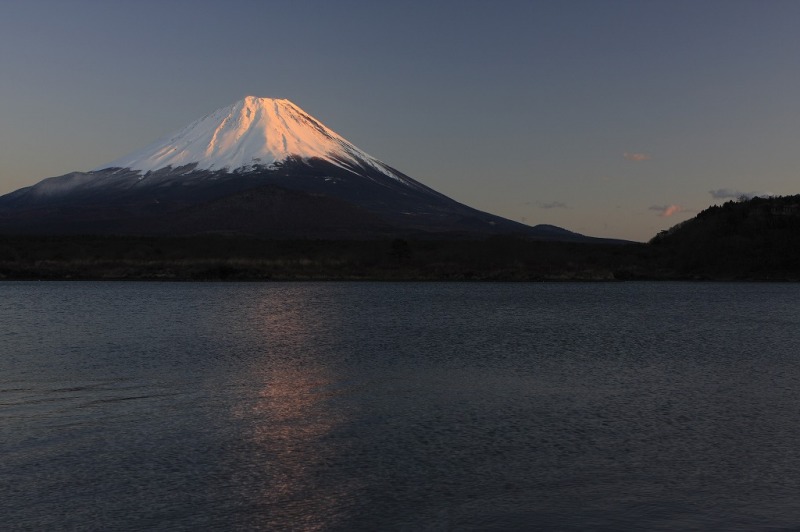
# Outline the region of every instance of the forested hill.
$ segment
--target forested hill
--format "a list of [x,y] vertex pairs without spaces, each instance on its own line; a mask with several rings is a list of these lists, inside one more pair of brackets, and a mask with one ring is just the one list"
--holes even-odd
[[800,195],[763,198],[741,199],[705,209],[695,217],[658,234],[649,244],[661,251],[660,256],[669,268],[686,275],[705,276],[712,278],[793,279],[800,277]]

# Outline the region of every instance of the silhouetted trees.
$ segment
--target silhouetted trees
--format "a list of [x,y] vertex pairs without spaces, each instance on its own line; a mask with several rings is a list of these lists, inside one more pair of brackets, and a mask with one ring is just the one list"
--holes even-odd
[[713,278],[800,278],[800,196],[740,198],[736,201],[729,201],[720,206],[709,207],[695,217],[658,234],[650,243],[663,254],[663,261],[679,274],[693,276],[705,276]]

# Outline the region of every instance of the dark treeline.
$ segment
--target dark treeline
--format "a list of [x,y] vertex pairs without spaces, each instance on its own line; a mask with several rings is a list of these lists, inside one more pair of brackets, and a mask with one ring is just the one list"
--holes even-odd
[[624,245],[539,242],[500,237],[472,241],[466,240],[451,241],[435,240],[413,241],[398,239],[355,241],[306,240],[265,240],[253,238],[210,236],[185,238],[72,236],[66,237],[0,237],[0,279],[162,279],[185,280],[547,280],[613,280],[648,275],[650,248],[643,244]]
[[800,195],[764,198],[740,199],[706,209],[693,218],[657,235],[649,244],[655,248],[664,268],[684,277],[702,277],[716,279],[773,279],[800,280]]
[[0,279],[278,280],[491,280],[514,281],[563,280],[709,279],[714,280],[800,280],[800,196],[744,200],[708,208],[694,218],[659,234],[648,244],[542,242],[510,237],[497,237],[475,240],[269,240],[243,236],[151,237],[51,236],[0,236]]

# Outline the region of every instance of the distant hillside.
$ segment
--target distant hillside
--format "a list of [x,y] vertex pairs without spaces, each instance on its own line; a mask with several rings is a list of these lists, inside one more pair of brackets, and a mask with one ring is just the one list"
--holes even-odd
[[682,275],[720,279],[800,279],[800,195],[730,201],[720,206],[713,206],[701,212],[695,217],[658,234],[649,244],[659,249],[663,265]]

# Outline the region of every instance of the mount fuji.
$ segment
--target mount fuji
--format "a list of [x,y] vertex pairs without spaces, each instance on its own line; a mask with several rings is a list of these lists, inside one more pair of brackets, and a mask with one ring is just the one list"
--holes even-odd
[[45,234],[186,235],[224,233],[284,238],[368,238],[386,236],[448,237],[517,234],[544,240],[596,240],[551,225],[528,226],[468,207],[420,183],[362,151],[290,101],[250,96],[208,115],[138,151],[87,172],[74,172],[42,181],[0,197],[0,233]]

